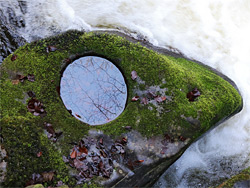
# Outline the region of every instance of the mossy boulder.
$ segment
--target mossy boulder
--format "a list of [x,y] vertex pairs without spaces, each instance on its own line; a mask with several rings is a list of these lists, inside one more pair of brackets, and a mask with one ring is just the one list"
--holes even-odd
[[[76,181],[70,174],[74,174],[68,164],[63,161],[63,156],[69,156],[75,142],[77,143],[93,129],[97,131],[99,136],[106,137],[110,140],[126,136],[127,142],[126,151],[143,163],[132,170],[123,170],[119,175],[119,169],[126,164],[114,167],[114,171],[118,172],[118,178],[114,178],[105,185],[130,186],[148,186],[169,166],[178,158],[191,143],[214,126],[241,110],[242,106],[242,99],[233,82],[213,71],[208,67],[184,58],[180,58],[175,54],[168,55],[159,53],[140,44],[132,42],[123,37],[114,34],[97,32],[84,33],[75,31],[71,31],[60,35],[27,44],[17,50],[6,59],[1,66],[0,108],[3,145],[7,152],[7,173],[3,186],[24,186],[34,173],[40,173],[52,171],[56,172],[52,180],[45,185],[55,185],[57,181],[61,181],[70,186],[76,186]],[[111,61],[121,70],[127,83],[128,99],[124,112],[116,119],[104,125],[92,127],[72,117],[65,107],[57,91],[63,70],[74,60],[87,55],[93,55],[102,57]],[[37,100],[41,101],[47,114],[42,116],[35,116],[27,110],[27,105],[30,98],[26,92],[33,91]],[[146,97],[147,91],[153,87],[158,95],[164,96],[164,101],[147,103],[134,102],[130,100],[135,96]],[[62,136],[55,142],[50,141],[44,132],[44,123],[50,123],[56,131],[63,131]],[[186,95],[195,88],[199,90],[200,96],[190,103]],[[35,81],[24,80],[20,77],[16,79],[17,75],[30,75],[35,75]],[[139,77],[136,81],[131,79],[131,71],[136,71]]]

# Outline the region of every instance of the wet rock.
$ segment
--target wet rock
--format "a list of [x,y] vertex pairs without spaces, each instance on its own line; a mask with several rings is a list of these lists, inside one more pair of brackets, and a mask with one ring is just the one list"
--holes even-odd
[[249,188],[250,186],[250,180],[243,180],[245,181],[240,181],[236,182],[233,186],[233,188]]
[[[0,63],[10,54],[19,47],[25,44],[25,39],[19,34],[18,29],[24,27],[25,25],[24,15],[16,15],[14,9],[16,9],[15,3],[11,4],[5,1],[1,1],[0,3],[0,7],[9,7],[7,8],[0,9]],[[24,2],[19,1],[20,6],[19,8],[24,10],[26,6]]]
[[[22,165],[42,169],[46,166],[54,166],[55,170],[62,178],[67,179],[72,183],[72,178],[76,178],[78,183],[90,182],[94,181],[106,186],[127,187],[140,187],[151,186],[155,181],[185,150],[193,141],[210,129],[241,110],[242,106],[242,99],[236,88],[208,68],[190,61],[181,64],[178,59],[166,61],[166,57],[151,50],[130,42],[124,38],[113,35],[95,32],[91,33],[83,33],[75,31],[71,31],[61,35],[27,45],[26,50],[20,49],[16,60],[12,62],[10,55],[1,66],[4,73],[11,77],[9,69],[13,68],[13,64],[17,67],[31,67],[29,71],[37,77],[34,83],[26,81],[22,84],[12,85],[9,80],[1,77],[1,82],[5,87],[0,96],[7,100],[1,101],[4,119],[0,122],[5,131],[3,135],[4,139],[13,141],[7,145],[6,151],[15,151],[15,158],[8,168],[17,170],[8,180],[11,185],[23,185],[24,175],[28,177]],[[70,114],[60,98],[60,88],[56,89],[60,83],[61,74],[68,64],[78,58],[92,54],[97,54],[101,57],[112,60],[120,69],[126,81],[128,93],[128,99],[123,113],[113,121],[109,121],[105,124],[97,127],[98,131],[92,131],[88,132],[90,128],[89,124],[81,122],[78,118],[72,117],[76,113]],[[58,139],[56,143],[48,141],[41,126],[47,121],[55,127],[54,131],[49,125],[47,131],[52,137],[56,136],[55,130],[63,130],[63,139]],[[187,99],[187,93],[198,84],[202,95],[191,102]],[[35,91],[38,99],[26,100],[25,105],[21,102],[29,90]],[[65,173],[70,166],[78,173],[73,177]],[[59,49],[54,52],[47,53],[45,47],[54,45]],[[46,157],[46,147],[53,158],[47,157],[44,163],[36,162]],[[131,76],[131,71],[136,71],[137,77],[133,80]],[[218,93],[210,93],[212,83]],[[42,50],[38,51],[31,49],[34,44]],[[130,101],[135,96],[139,97],[139,101]],[[42,156],[37,156],[38,151],[43,151]],[[17,58],[26,53],[25,59]],[[46,117],[40,117],[45,111],[46,106]],[[204,80],[209,80],[209,86],[204,82]],[[27,112],[27,103],[31,113]],[[16,70],[17,75],[23,70]],[[74,92],[68,91],[69,95]],[[31,141],[37,148],[32,146]],[[29,47],[31,52],[27,53]],[[183,58],[181,62],[187,61]],[[209,71],[209,74],[202,73]],[[73,103],[77,104],[79,100]],[[81,140],[84,137],[88,139]]]
[[[243,170],[242,170],[235,175],[235,174],[230,175],[225,181],[216,187],[217,188],[226,188],[230,187],[235,188],[249,188],[250,186],[250,167],[245,168],[247,167],[244,164],[243,167],[239,166],[236,167],[240,169],[245,169]],[[229,174],[228,172],[227,174]]]

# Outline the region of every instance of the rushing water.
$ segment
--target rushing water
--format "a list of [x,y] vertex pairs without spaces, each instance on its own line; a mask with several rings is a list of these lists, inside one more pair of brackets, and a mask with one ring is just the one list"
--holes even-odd
[[78,0],[47,0],[27,1],[27,11],[21,12],[14,0],[10,0],[4,1],[0,0],[2,4],[13,6],[17,13],[24,17],[25,23],[25,27],[18,27],[17,32],[28,41],[48,36],[71,29],[87,30],[106,29],[115,29],[122,30],[136,37],[144,38],[155,45],[163,47],[171,47],[177,49],[190,58],[198,60],[220,71],[232,79],[237,85],[243,97],[244,103],[244,107],[241,113],[228,120],[212,131],[202,139],[192,145],[176,163],[158,181],[157,186],[177,186],[181,187],[194,186],[207,186],[211,185],[215,182],[236,173],[243,168],[250,166],[250,104],[250,28],[250,0],[209,0],[205,1],[191,0]]

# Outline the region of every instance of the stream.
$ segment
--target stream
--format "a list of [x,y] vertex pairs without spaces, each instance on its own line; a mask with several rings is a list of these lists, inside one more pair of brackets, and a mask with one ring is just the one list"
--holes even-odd
[[164,173],[154,186],[159,187],[208,187],[218,183],[250,166],[250,50],[250,1],[246,0],[239,1],[235,0],[225,1],[221,0],[213,1],[179,0],[173,1],[167,0],[50,0],[28,1],[24,0],[0,0],[0,63],[18,47],[35,40],[54,35],[72,29],[89,31],[98,30],[118,30],[140,40],[148,41],[154,45],[171,50],[176,49],[188,58],[200,61],[207,65],[212,67],[226,75],[236,83],[242,95],[244,104],[242,111],[214,129],[201,139],[191,145],[179,159]]

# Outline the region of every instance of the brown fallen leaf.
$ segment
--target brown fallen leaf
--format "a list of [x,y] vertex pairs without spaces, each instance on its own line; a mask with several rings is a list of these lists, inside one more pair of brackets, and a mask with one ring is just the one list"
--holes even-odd
[[27,108],[33,115],[38,116],[44,117],[46,114],[46,112],[44,108],[45,108],[41,102],[35,98],[33,98],[29,100],[28,103]]
[[188,101],[192,102],[198,97],[202,94],[200,92],[196,87],[195,89],[191,91],[189,93],[188,92],[186,97],[190,100]]
[[73,149],[72,153],[70,155],[71,159],[75,159],[77,155],[77,153],[75,149]]
[[72,110],[68,109],[67,110],[72,116]]
[[183,142],[187,139],[186,138],[182,136],[179,136],[178,139]]
[[162,101],[164,101],[168,98],[165,96],[160,97],[162,98]]
[[123,145],[127,144],[127,138],[123,137],[122,139],[122,143]]
[[81,161],[85,160],[86,158],[86,156],[82,156],[82,154],[79,159]]
[[103,151],[102,149],[100,150],[99,151],[102,157],[103,156],[105,158],[107,158],[107,153],[106,155],[105,151]]
[[11,61],[15,61],[17,59],[17,55],[13,54],[11,58]]
[[40,151],[37,153],[37,157],[41,157],[42,155],[42,151]]
[[134,161],[129,160],[127,163],[128,168],[132,170],[134,170],[135,167],[138,166],[143,162],[144,162],[144,160],[140,160]]
[[44,125],[47,132],[47,134],[48,138],[54,142],[56,142],[58,139],[63,133],[62,131],[58,131],[56,132],[52,125],[52,124],[45,122]]
[[25,79],[26,81],[27,77],[28,76],[19,75],[18,73],[17,78],[17,80],[18,78],[20,82],[24,82]]
[[141,163],[145,161],[143,160],[139,160],[135,161],[135,163]]
[[53,124],[47,123],[45,121],[44,126],[45,124],[45,129],[46,129],[48,133],[52,134],[52,136],[55,136],[55,132],[56,133],[52,125]]
[[34,82],[35,80],[35,76],[32,74],[28,74],[27,78],[28,80],[29,81]]
[[167,96],[158,96],[154,99],[159,103],[164,102],[167,98],[165,97]]
[[85,147],[85,143],[83,139],[81,139],[78,145],[80,146],[78,147]]
[[98,165],[99,169],[103,170],[104,168],[104,164],[102,160],[101,160],[99,164]]
[[88,150],[84,145],[83,147],[79,147],[79,151],[83,153],[88,154]]
[[76,116],[79,118],[81,118],[81,116],[75,113],[75,117]]
[[139,100],[139,96],[134,96],[131,101],[134,101],[132,102],[137,101]]

